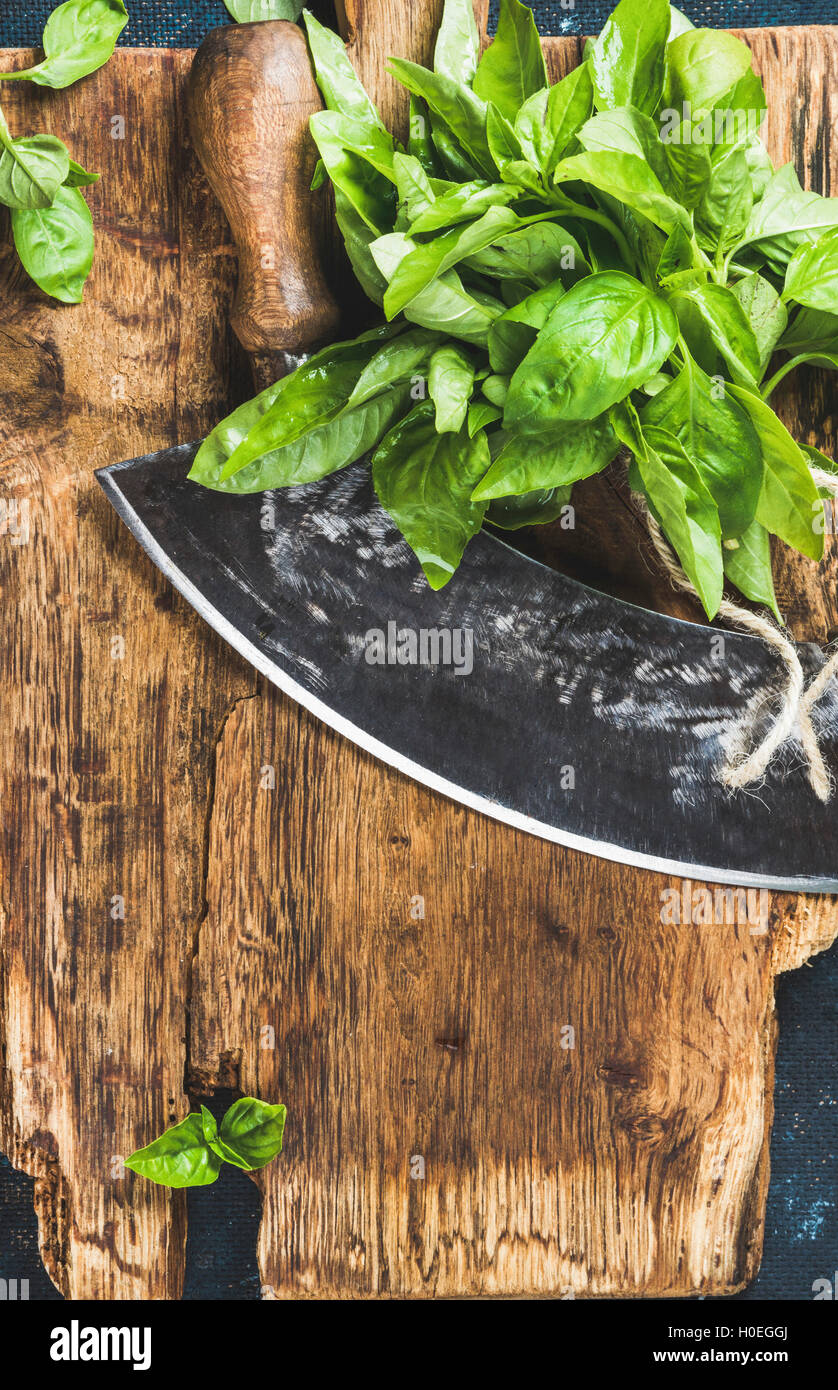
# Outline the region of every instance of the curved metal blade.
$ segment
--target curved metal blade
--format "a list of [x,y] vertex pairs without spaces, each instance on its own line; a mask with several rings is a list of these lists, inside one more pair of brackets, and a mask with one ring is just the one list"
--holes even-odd
[[[761,641],[667,618],[590,590],[528,559],[485,532],[473,541],[455,578],[438,594],[428,588],[413,556],[372,494],[367,467],[358,465],[319,484],[247,497],[212,493],[186,479],[197,446],[191,444],[105,469],[96,475],[119,514],[170,581],[223,637],[286,693],[375,756],[427,785],[510,825],[592,854],[681,876],[798,891],[838,892],[838,813],[817,800],[804,777],[800,747],[791,741],[759,790],[729,794],[717,780],[726,742],[746,717],[768,720],[781,676],[778,660]],[[817,727],[833,768],[838,754],[838,691],[832,689],[816,710]],[[825,660],[813,646],[801,652],[810,677]]]

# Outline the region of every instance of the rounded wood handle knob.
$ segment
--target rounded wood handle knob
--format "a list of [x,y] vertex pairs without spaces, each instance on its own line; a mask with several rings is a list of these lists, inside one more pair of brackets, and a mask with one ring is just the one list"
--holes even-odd
[[195,55],[188,83],[188,109],[193,142],[208,178],[228,218],[238,251],[240,277],[231,323],[244,348],[255,356],[254,369],[261,384],[276,379],[288,369],[287,355],[302,353],[336,335],[339,310],[322,274],[316,242],[317,196],[309,191],[317,156],[309,130],[309,117],[322,106],[312,71],[305,39],[299,27],[281,20],[218,27],[208,34]]

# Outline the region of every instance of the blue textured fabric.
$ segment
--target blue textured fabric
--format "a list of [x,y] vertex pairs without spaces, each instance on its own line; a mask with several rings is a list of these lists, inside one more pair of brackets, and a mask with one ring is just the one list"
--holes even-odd
[[[199,43],[209,28],[231,20],[222,0],[125,0],[131,18],[120,42],[133,46],[156,45],[193,46]],[[838,0],[683,0],[681,8],[697,23],[720,27],[747,27],[838,22]],[[534,0],[533,5],[541,31],[546,34],[597,33],[614,6],[613,0]],[[37,45],[46,18],[58,0],[4,0],[0,17],[0,45]]]

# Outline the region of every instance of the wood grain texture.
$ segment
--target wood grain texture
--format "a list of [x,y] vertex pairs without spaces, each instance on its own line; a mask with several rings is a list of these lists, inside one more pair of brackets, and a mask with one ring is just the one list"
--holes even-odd
[[[258,1256],[267,1297],[612,1296],[720,1295],[742,1288],[759,1266],[767,1185],[775,1034],[773,973],[798,966],[835,938],[838,918],[833,900],[777,896],[768,904],[765,934],[748,924],[663,926],[660,905],[671,880],[593,860],[518,834],[444,801],[383,769],[269,691],[239,706],[224,730],[210,831],[208,906],[196,958],[190,1059],[196,1086],[231,1085],[290,1105],[285,1155],[257,1178],[265,1203]],[[577,507],[584,524],[578,559],[599,582],[602,548],[619,563],[634,595],[672,609],[651,557],[638,556],[639,526],[611,483]],[[804,67],[814,87],[838,50],[836,30],[806,35],[747,34],[771,97]],[[824,570],[787,560],[798,632],[817,635],[829,596],[835,544]],[[812,103],[802,139],[828,148],[835,107]],[[554,39],[547,46],[554,77],[577,61],[579,43]],[[799,407],[801,427],[829,447],[833,422]],[[808,142],[789,149],[772,126],[773,153],[807,167]],[[541,554],[562,562],[549,538]]]
[[[202,433],[247,386],[226,324],[235,291],[231,236],[185,140],[185,80],[190,54],[121,52],[82,87],[58,94],[10,89],[6,105],[14,129],[51,128],[105,178],[89,192],[98,234],[97,262],[83,308],[55,309],[26,281],[0,232],[0,292],[3,298],[0,496],[30,502],[30,540],[0,535],[3,604],[0,868],[1,1147],[36,1178],[44,1260],[60,1288],[76,1297],[179,1297],[184,1257],[184,1202],[110,1165],[186,1109],[188,1091],[231,1085],[290,1106],[286,1153],[258,1178],[265,1199],[258,1260],[267,1297],[536,1296],[726,1293],[753,1276],[761,1251],[773,1063],[773,972],[796,967],[836,935],[834,902],[776,896],[765,935],[748,926],[663,926],[660,876],[618,868],[526,837],[440,799],[375,763],[254,678],[171,591],[111,514],[92,478],[93,466]],[[772,100],[807,83],[807,110],[770,135],[809,179],[833,174],[835,101],[821,75],[835,70],[835,30],[749,34]],[[835,568],[817,573],[784,571],[799,631],[831,621]],[[833,425],[828,399],[809,393],[788,404],[809,437],[829,449]],[[575,41],[548,44],[556,72],[574,59]],[[126,141],[110,140],[110,114],[126,115]],[[113,895],[125,897],[125,921],[110,916]],[[111,638],[123,636],[125,656],[112,660]]]
[[[41,1244],[48,1271],[62,1292],[73,1297],[178,1297],[183,1283],[185,1200],[149,1184],[126,1185],[118,1160],[185,1110],[184,1057],[192,941],[202,904],[205,818],[215,742],[228,703],[254,685],[253,677],[175,594],[127,536],[92,476],[94,467],[201,434],[229,403],[231,360],[227,325],[234,273],[229,234],[185,138],[184,82],[191,55],[119,52],[91,81],[62,94],[10,86],[3,105],[14,131],[48,129],[68,140],[75,157],[104,176],[89,192],[97,234],[97,258],[83,306],[67,310],[46,300],[21,271],[11,252],[6,214],[0,232],[3,398],[0,414],[0,496],[28,509],[28,542],[5,527],[1,538],[3,742],[0,757],[2,909],[1,963],[3,1064],[0,1145],[16,1164],[35,1177]],[[111,116],[123,116],[125,139],[111,139]],[[4,68],[22,55],[2,54]]]

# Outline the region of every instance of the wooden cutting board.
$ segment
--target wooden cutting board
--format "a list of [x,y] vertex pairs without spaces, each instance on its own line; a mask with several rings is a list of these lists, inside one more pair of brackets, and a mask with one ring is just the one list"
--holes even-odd
[[[376,763],[267,686],[206,628],[149,563],[110,510],[92,477],[94,467],[203,434],[248,387],[227,327],[235,269],[228,230],[190,151],[183,107],[189,52],[120,50],[102,72],[65,94],[9,87],[4,103],[14,131],[53,129],[103,181],[89,191],[99,246],[84,306],[65,310],[46,301],[17,267],[0,221],[0,584],[2,588],[0,797],[0,1147],[34,1179],[44,1263],[59,1288],[72,1298],[178,1298],[183,1284],[185,1199],[124,1173],[119,1159],[187,1111],[189,1095],[228,1085],[290,1107],[285,1155],[257,1178],[264,1202],[258,1254],[266,1297],[687,1295],[732,1293],[754,1276],[760,1256],[768,1166],[774,1039],[774,977],[834,940],[838,918],[833,900],[773,897],[768,929],[661,924],[663,877],[602,863],[518,833],[446,801]],[[770,30],[746,34],[769,89],[771,150],[824,192],[836,174],[838,29]],[[784,559],[780,587],[799,635],[821,638],[837,623],[835,542],[822,573]],[[816,380],[783,402],[787,420],[827,451],[836,450],[836,417]],[[358,65],[386,105],[380,60],[357,3],[345,2]],[[390,50],[421,55],[434,7],[400,7]],[[554,77],[579,60],[578,41],[549,42]],[[26,55],[0,53],[4,69]]]

